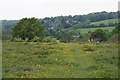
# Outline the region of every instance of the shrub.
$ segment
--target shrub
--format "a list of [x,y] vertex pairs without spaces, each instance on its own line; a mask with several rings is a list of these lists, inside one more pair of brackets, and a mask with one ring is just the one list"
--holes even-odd
[[47,36],[49,37],[45,37],[42,41],[43,42],[49,43],[50,42],[58,42],[57,39],[52,37],[53,36]]
[[35,36],[32,40],[29,41],[33,42],[41,42],[42,41],[40,37]]
[[22,38],[18,37],[11,38],[11,41],[19,42],[41,42],[42,41],[40,37],[35,36],[32,40],[29,41],[29,40],[30,39],[26,38],[23,40]]
[[28,38],[25,38],[23,41],[23,39],[19,37],[15,37],[10,39],[12,40],[10,41],[21,42],[27,42],[28,40]]
[[14,37],[16,38],[12,38],[11,41],[20,42],[22,42],[22,39],[18,37]]

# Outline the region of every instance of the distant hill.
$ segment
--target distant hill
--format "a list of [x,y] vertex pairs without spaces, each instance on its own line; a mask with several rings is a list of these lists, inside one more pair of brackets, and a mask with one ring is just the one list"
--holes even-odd
[[116,26],[112,27],[105,27],[93,28],[87,28],[77,29],[75,29],[79,31],[83,34],[91,33],[98,29],[102,29],[106,32],[112,32],[112,31],[115,27]]
[[106,20],[99,21],[95,22],[92,22],[91,25],[95,25],[98,26],[102,24],[110,26],[113,26],[117,24],[118,23],[118,19],[108,19]]
[[[38,19],[38,21],[42,21],[40,22],[45,26],[46,30],[44,32],[45,36],[52,36],[58,39],[61,39],[66,33],[66,36],[80,36],[80,35],[88,33],[88,34],[99,28],[101,28],[105,31],[107,32],[111,32],[115,26],[117,26],[118,22],[117,24],[118,12],[107,12],[103,11],[105,12],[100,12],[92,13],[85,15],[78,15],[70,16],[72,15],[66,16],[60,16],[54,17],[48,18],[50,17],[46,17],[42,19]],[[4,36],[8,36],[8,37],[12,35],[12,29],[17,22],[19,22],[19,20],[2,20],[2,26],[0,26],[0,28],[2,28],[3,37]]]
[[0,28],[5,29],[9,29],[14,27],[14,25],[20,20],[2,20],[2,28],[0,25]]
[[[110,12],[110,13],[103,11],[105,12],[100,12],[92,13],[85,15],[80,15],[70,16],[72,15],[66,16],[60,16],[56,17],[46,18],[40,20],[45,27],[48,28],[53,28],[51,29],[56,28],[60,28],[58,29],[64,28],[64,29],[72,27],[73,29],[86,28],[90,28],[105,27],[111,26],[115,26],[118,24],[114,21],[116,21],[118,17],[117,14],[118,16],[118,12]],[[97,26],[95,22],[98,22],[99,23]],[[99,21],[103,21],[104,22],[104,23],[99,22]],[[106,20],[105,23],[104,20],[105,20]]]
[[[117,25],[116,20],[117,22],[117,13],[119,12],[108,12],[110,13],[103,11],[105,12],[100,12],[92,13],[85,15],[80,15],[70,16],[72,15],[66,16],[61,16],[48,18],[48,17],[41,19],[37,19],[48,29],[52,29],[56,28],[60,29],[62,28],[64,29],[72,27],[74,29],[85,28],[89,28],[104,27],[113,26]],[[20,20],[2,20],[2,27],[0,28],[6,29],[14,27],[14,25]]]

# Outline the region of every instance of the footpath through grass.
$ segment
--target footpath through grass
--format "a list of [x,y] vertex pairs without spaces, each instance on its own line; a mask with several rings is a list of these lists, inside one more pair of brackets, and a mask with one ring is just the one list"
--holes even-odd
[[3,42],[3,67],[3,78],[117,78],[118,76],[118,50],[117,43],[73,43],[49,43],[29,42]]

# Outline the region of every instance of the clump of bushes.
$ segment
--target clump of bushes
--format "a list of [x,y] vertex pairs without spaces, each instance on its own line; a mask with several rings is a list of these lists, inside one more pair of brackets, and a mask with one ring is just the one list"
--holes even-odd
[[27,38],[23,39],[19,37],[15,37],[11,39],[11,41],[20,42],[41,42],[41,41],[40,37],[35,36],[34,38],[30,40]]
[[39,37],[35,36],[32,40],[29,41],[31,42],[41,42],[43,40]]
[[52,43],[58,42],[57,39],[52,37],[53,36],[47,36],[49,37],[45,37],[42,41],[43,42],[49,43],[50,42],[54,42]]
[[58,40],[55,38],[51,36],[46,37],[42,39],[39,37],[35,36],[34,38],[30,40],[27,38],[26,37],[23,41],[23,39],[19,37],[15,37],[11,39],[11,41],[18,42],[41,42],[50,43],[50,42],[55,44],[58,43]]
[[11,38],[11,41],[18,42],[27,42],[28,40],[28,38],[26,38],[23,40],[22,38],[16,37],[15,38]]

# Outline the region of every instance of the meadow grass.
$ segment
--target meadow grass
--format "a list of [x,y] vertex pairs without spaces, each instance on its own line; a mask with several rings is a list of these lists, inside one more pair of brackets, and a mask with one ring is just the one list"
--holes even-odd
[[48,43],[30,42],[3,42],[3,56],[2,58],[3,62],[2,69],[3,67],[2,77],[5,78],[118,78],[118,47],[117,43]]
[[92,22],[91,24],[92,26],[92,24],[97,26],[98,25],[102,24],[109,25],[109,23],[114,23],[112,24],[118,23],[118,19],[107,19],[109,20],[105,20],[96,22]]
[[107,30],[109,31],[107,32],[112,32],[112,30],[116,27],[114,26],[112,27],[105,27],[93,28],[86,28],[76,29],[79,31],[83,34],[88,34],[89,31],[93,32],[98,29]]

